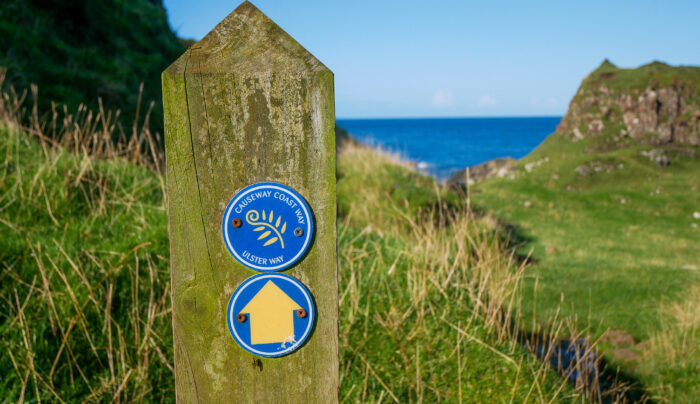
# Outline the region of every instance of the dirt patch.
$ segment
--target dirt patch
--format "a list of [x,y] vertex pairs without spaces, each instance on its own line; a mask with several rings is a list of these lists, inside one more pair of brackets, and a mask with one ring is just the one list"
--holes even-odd
[[641,355],[633,350],[626,348],[621,348],[613,351],[611,353],[615,361],[622,363],[635,362],[641,359]]
[[598,342],[608,344],[615,348],[627,348],[633,346],[638,342],[633,335],[623,330],[619,329],[612,329],[605,332]]

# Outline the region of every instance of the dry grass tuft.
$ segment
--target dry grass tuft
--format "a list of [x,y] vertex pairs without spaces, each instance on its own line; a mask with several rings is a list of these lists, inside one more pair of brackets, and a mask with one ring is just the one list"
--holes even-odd
[[[98,112],[90,110],[82,103],[76,111],[69,111],[65,105],[51,104],[51,111],[40,117],[38,110],[38,88],[33,84],[29,92],[25,90],[19,93],[12,87],[2,93],[0,100],[0,120],[8,127],[25,132],[39,139],[44,151],[60,147],[67,151],[98,159],[118,159],[127,161],[133,164],[145,166],[159,173],[163,173],[165,160],[161,136],[150,132],[149,120],[154,105],[153,101],[146,107],[141,120],[142,108],[143,83],[141,83],[135,119],[130,128],[124,128],[120,121],[120,111],[105,110],[100,99]],[[6,74],[6,69],[0,67],[0,89],[2,89]]]
[[660,310],[661,324],[660,331],[653,333],[648,341],[643,344],[642,349],[643,355],[642,372],[655,381],[652,389],[655,397],[659,402],[678,403],[693,403],[700,395],[700,386],[695,382],[696,376],[700,371],[700,287],[693,287],[688,292],[685,300],[681,302],[670,302],[663,305]]

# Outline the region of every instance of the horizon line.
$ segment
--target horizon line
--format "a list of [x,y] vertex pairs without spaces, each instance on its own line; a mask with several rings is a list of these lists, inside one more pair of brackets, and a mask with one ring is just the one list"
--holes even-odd
[[563,118],[564,115],[492,115],[480,116],[472,115],[470,116],[426,116],[404,117],[336,117],[336,120],[417,120],[440,119],[506,119],[537,118]]

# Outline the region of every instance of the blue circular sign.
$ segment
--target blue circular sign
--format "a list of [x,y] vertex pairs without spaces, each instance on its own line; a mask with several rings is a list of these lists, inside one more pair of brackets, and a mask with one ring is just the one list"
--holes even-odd
[[304,285],[290,276],[276,273],[255,275],[244,282],[237,288],[229,302],[227,315],[229,329],[236,342],[247,351],[263,357],[279,357],[290,353],[299,348],[309,336],[313,327],[315,316],[315,309],[311,295]]
[[223,235],[227,248],[239,262],[249,268],[259,271],[278,271],[289,267],[301,258],[309,247],[313,234],[313,221],[310,208],[301,196],[291,188],[277,183],[258,183],[247,187],[236,194],[226,208],[223,219]]

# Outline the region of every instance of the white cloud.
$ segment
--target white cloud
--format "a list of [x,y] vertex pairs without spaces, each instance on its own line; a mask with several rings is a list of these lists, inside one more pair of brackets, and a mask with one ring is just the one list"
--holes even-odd
[[453,103],[452,97],[452,93],[448,91],[442,90],[437,90],[434,95],[432,101],[433,105],[442,107],[451,106]]
[[488,95],[483,95],[478,101],[478,105],[481,107],[486,107],[493,106],[497,104],[497,100],[494,98]]

